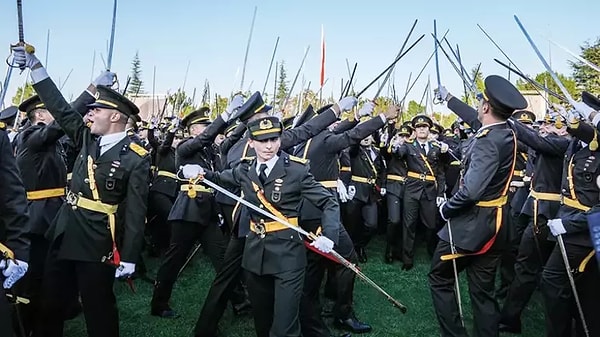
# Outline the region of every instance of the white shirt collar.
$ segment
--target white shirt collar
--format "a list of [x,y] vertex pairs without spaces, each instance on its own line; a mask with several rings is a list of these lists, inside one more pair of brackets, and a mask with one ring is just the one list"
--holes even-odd
[[266,162],[260,162],[260,161],[257,156],[256,167],[256,172],[259,176],[260,172],[260,165],[262,164],[266,164],[267,166],[266,171],[265,169],[265,174],[268,178],[268,176],[272,170],[279,158],[278,154],[277,156],[276,154],[275,156]]
[[101,135],[99,145],[101,149],[101,155],[105,152],[112,148],[112,147],[118,143],[127,136],[127,131],[122,131],[124,132],[119,132],[102,136]]

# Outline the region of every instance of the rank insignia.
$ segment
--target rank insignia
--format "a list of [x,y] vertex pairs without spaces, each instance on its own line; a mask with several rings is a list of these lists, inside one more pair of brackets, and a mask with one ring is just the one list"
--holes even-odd
[[114,190],[116,181],[115,180],[114,178],[108,178],[107,180],[106,178],[105,186],[106,190],[110,191]]

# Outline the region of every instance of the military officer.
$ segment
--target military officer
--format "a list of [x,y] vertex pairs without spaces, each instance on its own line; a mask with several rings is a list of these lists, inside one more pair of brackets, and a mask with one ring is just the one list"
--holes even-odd
[[[498,336],[498,324],[499,318],[498,305],[494,296],[495,276],[502,250],[506,244],[506,234],[501,224],[507,219],[507,194],[516,159],[517,141],[513,132],[508,126],[506,121],[516,109],[524,109],[527,105],[527,101],[511,83],[499,76],[491,75],[484,80],[485,89],[479,97],[478,118],[480,126],[463,159],[464,169],[458,191],[448,201],[441,204],[439,210],[443,219],[448,222],[438,234],[440,239],[434,254],[429,275],[432,297],[442,336],[467,336],[466,328],[461,323],[456,296],[453,288],[455,281],[453,266],[459,272],[467,268],[469,288],[474,319],[474,337]],[[448,97],[447,91],[442,87],[437,89],[437,96],[445,101]],[[456,259],[456,264],[452,263],[451,259]]]
[[[75,163],[70,189],[67,193],[67,203],[61,207],[46,235],[51,243],[43,283],[41,336],[63,336],[63,313],[67,304],[65,300],[73,289],[78,289],[81,296],[89,336],[119,336],[118,315],[113,287],[114,278],[130,276],[135,270],[135,263],[142,246],[148,188],[147,173],[150,165],[147,151],[130,141],[125,129],[128,118],[139,113],[138,107],[119,93],[107,87],[99,86],[95,102],[88,106],[92,109],[89,121],[93,124],[87,129],[80,114],[67,103],[36,56],[26,52],[24,47],[13,47],[13,53],[17,65],[31,69],[31,77],[34,88],[50,113],[65,132],[81,150]],[[126,204],[127,208],[120,211],[123,217],[116,218],[121,204]],[[124,233],[119,237],[114,236],[118,231]]]
[[1,111],[0,112],[0,122],[3,122],[5,124],[5,128],[8,134],[9,140],[12,143],[18,133],[16,130],[13,130],[13,126],[16,118],[19,111],[17,106],[11,106]]
[[0,287],[0,336],[12,336],[17,329],[13,330],[9,300],[6,295],[17,281],[27,272],[28,266],[30,240],[28,236],[29,228],[26,194],[19,173],[8,136],[7,125],[0,121],[0,187],[2,191],[0,195],[0,265],[2,285]]
[[[204,170],[198,165],[191,165],[183,168],[185,178],[191,178],[204,174],[207,178],[220,184],[235,184],[241,187],[246,200],[271,212],[298,227],[299,203],[305,198],[323,211],[322,220],[323,235],[311,244],[317,249],[326,253],[330,252],[338,239],[340,222],[338,204],[327,189],[316,181],[310,173],[306,161],[279,151],[283,126],[276,117],[262,117],[248,123],[250,137],[249,146],[253,148],[256,154],[256,158],[244,160],[236,168],[219,173]],[[253,308],[256,332],[258,337],[277,336],[300,336],[299,308],[306,265],[306,254],[302,237],[294,230],[288,228],[257,213],[250,211],[251,223],[251,231],[247,237],[241,266],[248,271],[247,285]]]

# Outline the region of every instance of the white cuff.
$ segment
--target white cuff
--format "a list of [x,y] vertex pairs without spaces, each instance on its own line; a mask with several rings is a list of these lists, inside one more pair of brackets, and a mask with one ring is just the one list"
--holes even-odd
[[444,205],[445,205],[446,201],[445,201],[438,207],[438,211],[443,221],[447,222],[448,220],[448,219],[444,217],[442,210]]
[[43,67],[39,67],[39,68],[32,70],[30,74],[33,84],[36,84],[42,81],[47,78],[49,78],[49,76],[45,68]]
[[379,116],[384,123],[387,123],[387,119],[384,114],[380,114]]
[[600,113],[599,113],[595,115],[592,121],[593,126],[598,127],[598,125],[600,122]]

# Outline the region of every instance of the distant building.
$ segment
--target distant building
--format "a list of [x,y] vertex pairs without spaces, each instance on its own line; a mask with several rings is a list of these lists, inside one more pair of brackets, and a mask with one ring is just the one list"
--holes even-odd
[[[133,103],[138,107],[140,111],[139,115],[142,120],[148,121],[154,116],[159,117],[161,113],[165,107],[166,95],[158,95],[154,96],[150,95],[139,95],[135,97],[130,97]],[[168,106],[166,108],[163,116],[170,116],[172,113],[172,107]]]
[[533,90],[523,90],[521,92],[527,101],[529,106],[525,109],[532,112],[536,115],[536,119],[539,120],[543,119],[546,113],[547,103],[546,104],[547,95],[543,96],[538,93],[537,91]]

